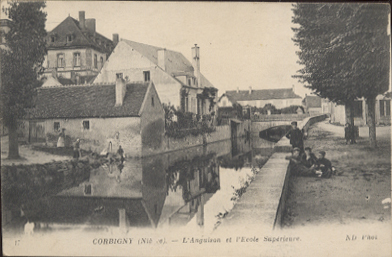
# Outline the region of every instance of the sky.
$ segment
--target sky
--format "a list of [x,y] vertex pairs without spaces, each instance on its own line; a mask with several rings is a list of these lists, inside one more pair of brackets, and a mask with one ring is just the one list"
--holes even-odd
[[118,33],[121,38],[161,47],[180,52],[191,62],[191,47],[197,44],[200,48],[200,55],[201,71],[205,76],[219,91],[219,96],[227,90],[247,89],[289,88],[295,85],[296,93],[302,96],[310,91],[304,88],[302,84],[292,77],[301,67],[297,64],[298,58],[295,52],[299,50],[291,39],[294,35],[291,29],[294,25],[291,21],[293,16],[291,3],[264,3],[178,2],[120,2],[112,1],[108,2],[100,1],[47,1],[47,19],[46,28],[49,32],[68,16],[78,19],[78,11],[85,11],[86,18],[96,18],[96,31],[112,40],[112,33]]

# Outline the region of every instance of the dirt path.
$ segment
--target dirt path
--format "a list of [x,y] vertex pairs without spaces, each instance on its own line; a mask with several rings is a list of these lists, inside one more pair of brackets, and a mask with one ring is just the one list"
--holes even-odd
[[14,165],[22,164],[26,165],[31,164],[41,164],[50,162],[55,161],[63,161],[72,159],[68,156],[64,156],[56,155],[34,150],[31,145],[19,145],[19,153],[21,157],[20,159],[12,160],[7,159],[8,153],[8,138],[8,136],[1,137],[1,165],[9,165],[16,164]]
[[302,177],[292,177],[290,185],[290,194],[287,204],[288,208],[284,221],[285,227],[292,227],[308,225],[316,225],[332,223],[347,224],[361,222],[371,223],[390,222],[391,218],[390,204],[382,204],[383,200],[391,197],[391,144],[390,127],[383,127],[378,130],[378,149],[372,150],[369,146],[368,138],[359,138],[356,145],[346,145],[342,132],[343,128],[324,123],[318,123],[311,127],[308,138],[305,142],[305,146],[311,147],[314,152],[322,150],[326,151],[327,157],[342,175],[333,177],[329,179]]

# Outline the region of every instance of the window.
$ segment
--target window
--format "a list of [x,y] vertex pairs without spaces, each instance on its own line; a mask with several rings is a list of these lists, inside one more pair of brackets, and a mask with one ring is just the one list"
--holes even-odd
[[150,81],[150,71],[143,71],[144,79],[144,81],[147,81],[145,82]]
[[188,110],[189,106],[189,102],[188,97],[183,98],[185,99],[185,106],[184,111],[186,112],[190,111]]
[[151,100],[151,105],[154,106],[154,97],[152,97]]
[[65,54],[58,54],[57,57],[57,67],[59,67],[63,68],[65,66],[64,55]]
[[354,101],[354,117],[359,118],[361,118],[363,114],[362,113],[362,101]]
[[74,66],[78,67],[81,66],[80,59],[80,53],[74,53],[73,58],[73,60]]
[[55,42],[55,36],[51,36],[51,37],[50,41],[53,42]]
[[123,77],[123,73],[117,73],[116,75],[116,79],[122,79]]
[[84,193],[86,195],[91,195],[92,191],[92,187],[91,184],[85,184]]
[[98,68],[98,63],[96,62],[98,62],[97,58],[97,54],[94,54],[94,68]]
[[60,127],[60,122],[54,122],[54,131],[57,131],[55,132],[59,131]]
[[83,121],[83,129],[85,130],[89,130],[90,128],[90,126],[89,121]]
[[71,35],[67,35],[66,38],[67,43],[70,42],[72,42],[73,38],[73,36]]
[[390,100],[380,100],[380,116],[390,116]]
[[188,86],[191,86],[191,79],[189,77],[188,82]]
[[222,106],[225,107],[226,105],[226,100],[223,100],[222,102]]
[[104,61],[103,57],[100,57],[100,70],[103,66],[103,63]]

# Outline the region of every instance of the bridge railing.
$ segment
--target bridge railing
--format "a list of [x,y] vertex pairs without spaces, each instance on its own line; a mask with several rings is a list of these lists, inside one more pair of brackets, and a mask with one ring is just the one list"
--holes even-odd
[[299,121],[309,117],[309,114],[279,114],[263,115],[259,114],[261,115],[251,115],[251,121],[254,122],[259,122],[278,121]]

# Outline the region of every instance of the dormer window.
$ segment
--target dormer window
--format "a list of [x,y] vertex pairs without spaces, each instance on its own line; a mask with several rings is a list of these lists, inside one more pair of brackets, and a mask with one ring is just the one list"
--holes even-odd
[[72,42],[73,38],[74,37],[70,34],[66,36],[66,39],[67,43]]
[[51,43],[55,42],[55,36],[51,36],[50,38],[50,42],[53,42]]

